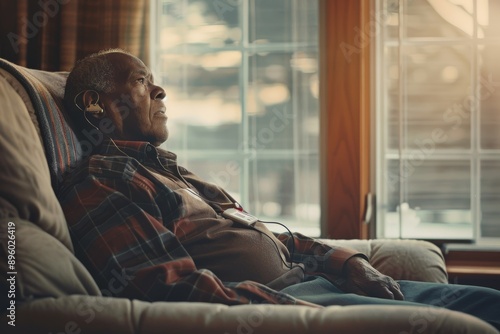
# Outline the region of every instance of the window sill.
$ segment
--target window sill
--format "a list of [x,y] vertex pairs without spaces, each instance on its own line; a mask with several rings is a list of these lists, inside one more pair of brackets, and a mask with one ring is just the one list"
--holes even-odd
[[500,290],[500,247],[497,245],[490,245],[486,246],[482,245],[466,244],[446,244],[442,246],[450,283],[483,286],[494,288]]

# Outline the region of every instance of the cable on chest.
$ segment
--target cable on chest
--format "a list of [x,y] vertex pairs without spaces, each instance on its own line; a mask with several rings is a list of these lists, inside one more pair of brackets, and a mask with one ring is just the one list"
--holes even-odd
[[253,228],[261,233],[270,239],[274,244],[279,254],[279,248],[275,241],[267,234],[255,227],[256,222],[260,222],[266,224],[274,224],[279,225],[283,227],[287,230],[290,235],[292,239],[292,244],[290,258],[290,264],[288,264],[283,261],[284,265],[291,270],[293,267],[293,258],[295,250],[295,239],[293,233],[289,230],[287,226],[283,224],[278,222],[274,222],[262,221],[255,217],[241,210],[234,208],[229,209],[225,210],[221,213],[222,216],[235,222],[243,224]]

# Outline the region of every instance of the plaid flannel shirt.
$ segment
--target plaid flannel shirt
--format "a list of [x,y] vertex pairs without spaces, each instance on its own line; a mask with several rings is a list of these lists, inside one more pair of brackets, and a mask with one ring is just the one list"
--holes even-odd
[[[58,194],[66,217],[77,257],[83,262],[100,287],[118,296],[153,301],[188,301],[222,303],[229,305],[255,303],[290,304],[309,304],[253,281],[233,282],[223,282],[211,271],[197,267],[176,234],[176,223],[182,221],[183,211],[182,198],[163,184],[145,167],[162,169],[167,164],[176,164],[175,155],[144,142],[106,141],[97,152],[69,174]],[[276,235],[290,250],[294,241],[294,261],[305,263],[310,274],[321,273],[338,274],[347,259],[360,253],[344,248],[333,248],[313,239],[295,233],[293,238],[287,233]]]

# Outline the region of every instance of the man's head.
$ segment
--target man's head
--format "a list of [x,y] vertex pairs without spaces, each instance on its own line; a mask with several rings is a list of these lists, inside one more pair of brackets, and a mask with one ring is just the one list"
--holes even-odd
[[156,146],[164,142],[168,137],[166,109],[164,104],[165,92],[161,87],[154,85],[152,74],[140,59],[122,50],[114,49],[93,54],[79,61],[68,76],[64,99],[70,115],[80,130],[96,127],[106,135],[113,139],[136,141],[146,141]]

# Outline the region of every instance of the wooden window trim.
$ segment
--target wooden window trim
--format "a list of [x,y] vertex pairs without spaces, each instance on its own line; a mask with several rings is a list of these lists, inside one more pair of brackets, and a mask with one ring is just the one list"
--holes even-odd
[[370,2],[363,0],[320,0],[320,43],[321,129],[320,144],[321,160],[322,236],[337,239],[367,239],[369,235],[368,225],[363,222],[366,195],[371,192],[370,165],[370,32],[368,28],[370,23]]

